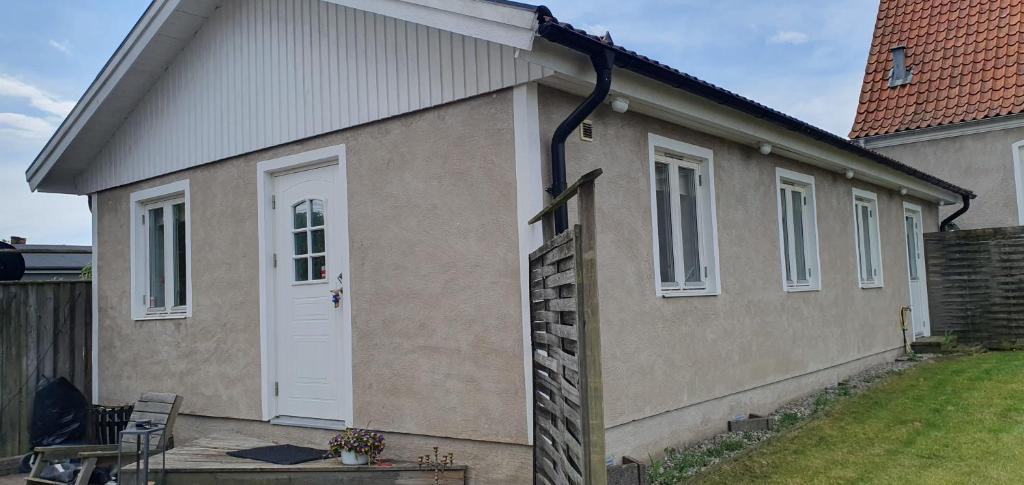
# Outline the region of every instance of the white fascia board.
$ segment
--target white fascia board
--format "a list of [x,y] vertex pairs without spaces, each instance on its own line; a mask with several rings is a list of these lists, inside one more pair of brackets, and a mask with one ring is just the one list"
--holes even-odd
[[537,23],[536,13],[528,9],[477,0],[326,0],[332,3],[444,30],[509,46],[520,49],[531,50],[533,44]]
[[[616,69],[612,77],[612,93],[630,98],[630,110],[751,146],[765,141],[773,145],[773,153],[795,160],[839,173],[853,169],[856,178],[893,190],[906,188],[909,195],[940,203],[952,204],[961,202],[960,195],[902,172],[740,111],[726,107],[685,91],[623,69]],[[553,69],[557,75],[541,79],[540,83],[578,94],[588,94],[594,82],[593,68],[583,55],[545,40],[539,40],[532,51],[523,53],[526,60]]]
[[181,2],[181,0],[154,0],[138,22],[73,109],[26,171],[26,178],[32,190],[36,190],[57,161],[122,78],[126,74],[155,35]]
[[856,139],[857,142],[868,148],[878,148],[903,145],[920,142],[1017,128],[1024,127],[1024,114],[1016,114],[996,117],[982,120],[969,121],[935,127],[924,128],[884,135],[878,135]]

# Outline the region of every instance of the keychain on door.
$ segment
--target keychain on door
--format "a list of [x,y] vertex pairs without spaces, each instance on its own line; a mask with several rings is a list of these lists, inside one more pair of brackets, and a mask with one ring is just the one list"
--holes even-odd
[[340,286],[336,289],[329,290],[332,295],[332,301],[336,309],[341,307],[342,296],[344,292],[343,287],[343,277],[340,273],[337,278]]

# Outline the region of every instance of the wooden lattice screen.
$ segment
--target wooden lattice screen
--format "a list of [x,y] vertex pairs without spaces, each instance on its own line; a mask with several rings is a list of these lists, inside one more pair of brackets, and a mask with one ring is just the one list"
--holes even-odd
[[530,255],[530,283],[533,361],[534,403],[534,483],[541,485],[605,484],[604,449],[604,430],[600,360],[595,249],[594,240],[593,181],[600,174],[599,170],[586,175],[570,187],[533,220],[538,220],[578,193],[579,223],[550,239]]

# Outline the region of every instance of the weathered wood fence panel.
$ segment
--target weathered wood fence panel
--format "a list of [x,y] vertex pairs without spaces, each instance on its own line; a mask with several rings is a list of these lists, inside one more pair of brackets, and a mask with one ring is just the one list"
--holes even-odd
[[959,342],[984,345],[990,348],[1024,348],[1024,226],[932,233],[924,235],[932,335],[954,334]]
[[597,291],[594,194],[594,180],[602,173],[599,169],[585,175],[569,187],[529,222],[534,223],[552,212],[571,198],[578,195],[578,224],[551,238],[529,256],[534,397],[534,483],[538,485],[602,485],[606,483],[603,400],[600,349],[601,343]]
[[89,397],[91,386],[91,286],[89,281],[55,282],[0,282],[0,458],[26,453],[30,448],[28,430],[36,388],[44,379],[64,377]]

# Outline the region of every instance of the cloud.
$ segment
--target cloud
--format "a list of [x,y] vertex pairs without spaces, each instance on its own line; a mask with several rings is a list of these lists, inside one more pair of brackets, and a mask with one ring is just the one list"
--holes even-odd
[[25,99],[29,101],[30,105],[42,111],[62,118],[67,116],[75,105],[75,101],[60,100],[55,96],[36,87],[13,78],[0,74],[0,96],[19,98]]
[[799,45],[808,42],[809,36],[803,32],[793,31],[780,31],[768,38],[768,42],[774,44],[784,44]]
[[90,244],[91,234],[91,217],[85,197],[59,194],[31,193],[25,180],[24,166],[0,160],[0,194],[3,194],[3,202],[0,206],[0,237],[5,238],[14,235],[27,237],[30,243],[49,244]]
[[50,137],[55,129],[55,125],[51,122],[42,118],[26,115],[20,113],[0,112],[0,132],[9,133],[22,138],[40,140],[44,141]]
[[55,49],[67,55],[71,54],[69,42],[65,41],[66,42],[59,42],[51,38],[48,42],[49,45]]

